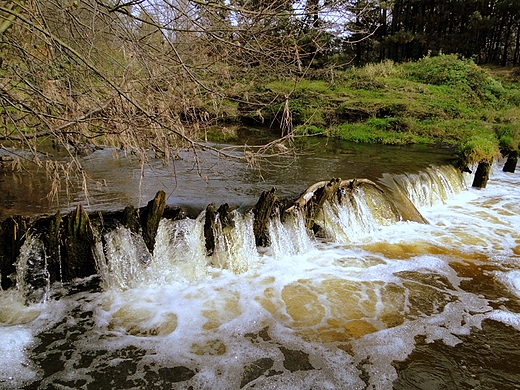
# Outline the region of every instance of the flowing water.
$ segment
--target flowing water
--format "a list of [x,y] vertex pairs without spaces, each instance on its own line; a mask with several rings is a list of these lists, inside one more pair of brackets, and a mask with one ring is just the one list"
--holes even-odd
[[[520,389],[520,209],[520,174],[506,174],[496,165],[486,190],[467,189],[468,176],[464,177],[449,165],[424,166],[416,174],[390,173],[379,175],[378,182],[394,200],[390,200],[370,187],[359,186],[339,204],[327,203],[317,221],[322,228],[318,239],[307,231],[302,216],[295,212],[282,221],[274,218],[269,225],[270,247],[255,247],[251,213],[233,212],[234,227],[217,227],[216,251],[210,258],[205,255],[203,232],[204,215],[177,221],[161,220],[154,255],[149,254],[141,238],[122,227],[106,234],[96,249],[98,275],[65,286],[45,284],[45,254],[38,237],[28,237],[17,263],[18,288],[0,292],[0,389],[142,389],[151,387],[182,389]],[[40,282],[32,293],[41,302],[25,306],[24,282],[31,273]],[[402,216],[408,202],[413,203],[427,223]]]
[[[194,217],[212,201],[219,205],[227,202],[234,207],[245,209],[255,204],[262,192],[276,186],[280,197],[296,196],[312,183],[337,177],[344,179],[358,178],[377,179],[383,173],[413,173],[432,165],[444,163],[454,155],[452,151],[422,146],[406,147],[354,144],[330,140],[326,143],[321,139],[309,139],[305,143],[296,145],[296,153],[268,160],[261,164],[261,171],[234,160],[199,151],[195,156],[191,150],[180,150],[174,157],[167,161],[150,157],[141,164],[137,156],[109,148],[98,150],[87,156],[79,158],[87,179],[88,197],[82,189],[82,180],[71,173],[67,176],[62,173],[59,182],[59,191],[52,193],[53,183],[46,170],[26,162],[24,169],[8,170],[9,164],[0,162],[0,219],[13,215],[30,215],[71,210],[80,203],[90,211],[122,209],[130,204],[135,207],[144,206],[160,189],[166,192],[169,204],[182,206]],[[18,158],[24,161],[30,159],[32,155],[11,153],[0,148],[0,157]],[[71,164],[62,150],[56,157],[64,164]],[[232,145],[219,145],[227,150]],[[48,197],[49,192],[55,197]]]

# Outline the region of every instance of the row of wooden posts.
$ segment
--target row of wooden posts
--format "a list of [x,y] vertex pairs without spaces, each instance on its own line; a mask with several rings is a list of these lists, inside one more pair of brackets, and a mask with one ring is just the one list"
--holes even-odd
[[[129,206],[121,211],[87,213],[80,204],[70,213],[63,215],[59,212],[49,216],[32,217],[12,216],[0,222],[0,269],[2,289],[7,289],[15,283],[16,262],[25,239],[30,235],[37,236],[45,246],[46,266],[51,283],[57,281],[66,282],[96,274],[96,263],[93,249],[97,240],[102,240],[105,233],[119,226],[124,226],[133,232],[141,235],[149,251],[153,253],[159,223],[162,218],[173,220],[186,218],[186,214],[180,208],[166,205],[166,196],[164,191],[159,191],[154,198],[144,207],[139,209]],[[357,180],[343,181],[339,179],[333,179],[327,182],[321,182],[311,186],[298,200],[277,198],[275,187],[262,193],[258,201],[252,210],[254,217],[253,229],[257,246],[266,246],[270,244],[267,224],[272,217],[281,218],[296,209],[300,209],[306,220],[307,227],[312,230],[316,216],[327,199],[339,194],[340,187],[352,190],[355,186],[366,184],[378,186],[367,180]],[[215,249],[215,225],[218,221],[224,227],[233,225],[232,211],[227,203],[217,208],[213,202],[205,210],[204,236],[207,256],[211,256]]]

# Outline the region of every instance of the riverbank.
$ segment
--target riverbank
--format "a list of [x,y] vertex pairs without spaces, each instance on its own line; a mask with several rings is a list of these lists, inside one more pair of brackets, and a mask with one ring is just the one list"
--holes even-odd
[[[238,93],[227,101],[223,122],[232,124],[234,120],[241,125],[267,125],[280,130],[280,135],[318,135],[356,142],[399,145],[410,144],[426,144],[459,147],[475,137],[491,140],[494,146],[490,153],[507,152],[518,149],[520,126],[519,120],[520,112],[519,72],[512,69],[488,69],[478,66],[470,60],[462,60],[453,55],[441,55],[436,57],[426,57],[416,62],[397,64],[390,61],[357,68],[346,66],[342,69],[318,70],[309,69],[298,79],[284,79],[275,75],[258,77],[252,76],[247,92]],[[233,129],[204,131],[204,136],[219,141],[237,140],[239,136]]]

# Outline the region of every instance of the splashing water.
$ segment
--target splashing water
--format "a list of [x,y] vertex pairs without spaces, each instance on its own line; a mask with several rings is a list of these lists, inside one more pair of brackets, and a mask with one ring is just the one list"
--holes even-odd
[[[425,383],[434,383],[440,388],[462,388],[483,383],[492,388],[516,388],[520,370],[513,366],[492,370],[481,368],[494,365],[493,356],[503,356],[512,361],[518,358],[515,343],[520,333],[520,237],[515,229],[520,225],[520,197],[517,193],[520,177],[496,171],[485,190],[466,189],[463,177],[450,167],[430,168],[420,175],[385,176],[380,183],[401,192],[412,205],[405,205],[375,190],[359,187],[340,203],[328,203],[318,218],[324,238],[316,238],[306,229],[304,219],[297,213],[271,220],[268,228],[271,244],[269,248],[255,248],[251,215],[233,213],[234,229],[217,224],[217,241],[214,256],[206,256],[203,231],[204,214],[193,220],[161,221],[153,254],[149,253],[140,237],[121,227],[99,240],[97,252],[102,291],[89,288],[40,305],[33,320],[12,323],[0,316],[2,336],[10,340],[23,335],[2,364],[13,369],[0,371],[0,386],[13,389],[25,384],[37,384],[41,389],[56,386],[75,388],[145,388],[155,386],[184,389],[245,389],[249,388],[314,389],[369,389],[416,388]],[[429,223],[403,217],[405,207],[416,207]],[[2,312],[15,312],[15,304],[6,299],[10,292],[0,292]],[[444,351],[436,365],[421,365],[429,353]],[[471,350],[485,333],[490,353]],[[497,341],[504,332],[512,342],[503,346]],[[466,351],[461,358],[456,351]]]

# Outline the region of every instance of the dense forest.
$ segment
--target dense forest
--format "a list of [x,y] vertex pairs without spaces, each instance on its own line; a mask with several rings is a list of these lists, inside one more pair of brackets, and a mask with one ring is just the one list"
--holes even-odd
[[386,2],[379,2],[372,12],[356,21],[357,25],[375,33],[370,38],[356,45],[357,61],[362,62],[389,59],[400,61],[417,59],[429,53],[456,53],[468,58],[473,58],[477,63],[515,66],[520,64],[520,2],[513,0],[447,0],[398,0]]
[[[346,122],[367,121],[399,133],[417,130],[421,125],[404,118],[405,112],[397,102],[382,108],[381,102],[366,104],[359,100],[354,108],[345,106],[347,92],[326,98],[326,94],[351,77],[350,84],[357,91],[389,88],[383,78],[398,74],[414,78],[419,72],[392,65],[445,55],[437,67],[451,68],[449,77],[469,78],[458,92],[469,99],[471,108],[497,109],[499,100],[517,107],[516,98],[475,65],[518,66],[520,59],[520,2],[516,0],[404,0],[386,1],[364,0],[271,0],[0,0],[0,153],[3,160],[17,148],[33,151],[35,163],[45,166],[58,182],[68,169],[82,170],[75,156],[97,145],[112,145],[129,150],[145,159],[151,151],[167,160],[173,158],[178,147],[211,148],[205,141],[211,131],[224,132],[229,125],[254,125],[276,128],[280,137],[292,136],[299,125],[301,135]],[[306,116],[311,95],[301,85],[319,80],[326,84],[318,86],[316,101],[330,102],[341,107]],[[46,143],[68,151],[72,158],[67,167],[59,166],[35,153]],[[465,108],[442,109],[437,120],[455,119],[474,120]],[[376,63],[389,65],[379,68],[378,78],[369,80],[354,69]],[[463,141],[470,133],[462,131],[455,141]],[[365,137],[368,142],[380,142],[382,137]],[[420,82],[432,84],[431,76],[421,78]],[[514,115],[510,113],[502,122],[509,123]],[[421,138],[433,128],[422,128]],[[415,142],[419,138],[407,137],[406,142]],[[465,69],[474,76],[468,77],[460,69]],[[490,119],[500,115],[486,114]],[[419,87],[407,86],[410,91]]]

